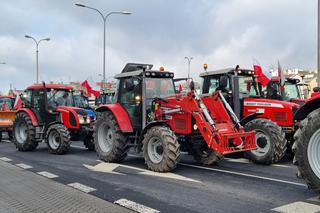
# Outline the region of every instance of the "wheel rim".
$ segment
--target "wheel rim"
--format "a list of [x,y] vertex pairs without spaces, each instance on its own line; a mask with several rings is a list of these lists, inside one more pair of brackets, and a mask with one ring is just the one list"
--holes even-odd
[[255,155],[261,157],[268,153],[271,147],[270,137],[265,134],[262,130],[255,130],[256,132],[256,139],[257,149],[250,151]]
[[27,126],[25,122],[19,122],[16,127],[15,130],[16,141],[21,144],[24,144],[26,141],[28,137],[28,130]]
[[307,152],[308,160],[310,166],[315,175],[319,178],[320,178],[320,129],[314,133],[310,139],[308,146]]
[[61,143],[61,139],[60,134],[55,130],[51,130],[53,131],[50,131],[48,138],[48,142],[51,149],[55,150],[59,147]]
[[113,142],[114,136],[113,132],[107,124],[104,124],[99,128],[98,133],[98,143],[100,148],[103,152],[108,153],[111,151]]
[[157,164],[161,162],[163,158],[163,146],[161,140],[157,137],[153,137],[149,140],[147,148],[148,155],[150,159],[152,162]]

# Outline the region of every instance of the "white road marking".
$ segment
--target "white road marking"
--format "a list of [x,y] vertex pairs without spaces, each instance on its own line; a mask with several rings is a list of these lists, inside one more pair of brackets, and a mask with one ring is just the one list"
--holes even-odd
[[200,181],[180,175],[168,172],[166,173],[161,173],[155,172],[145,169],[143,169],[136,167],[126,165],[114,163],[109,163],[101,162],[94,166],[90,166],[85,164],[82,165],[89,169],[95,171],[108,173],[115,174],[120,174],[125,175],[125,174],[113,171],[119,167],[122,167],[138,171],[138,174],[152,176],[166,178],[174,179],[179,180],[192,182],[201,183],[201,181]]
[[125,175],[125,174],[113,171],[114,170],[119,166],[118,164],[110,163],[100,163],[94,166],[90,166],[90,165],[83,164],[83,166],[93,171],[109,173],[112,174]]
[[305,212],[312,213],[316,213],[320,211],[320,206],[304,202],[296,202],[286,205],[282,206],[272,209],[274,211],[284,213],[298,213]]
[[114,202],[114,203],[124,207],[132,210],[139,213],[157,213],[161,212],[157,210],[146,206],[126,199],[120,199]]
[[5,157],[1,157],[0,160],[7,162],[13,161],[12,160],[12,159]]
[[75,148],[84,149],[82,150],[87,150],[87,148],[81,146],[75,145],[71,145],[71,147]]
[[[254,163],[253,163],[249,160],[245,158],[235,158],[237,159],[231,158],[224,158],[226,161],[231,162],[242,163],[249,164],[253,164],[254,166]],[[292,168],[294,167],[286,165],[278,164],[271,164],[270,166],[277,167],[288,168]]]
[[227,170],[212,168],[205,167],[193,165],[182,163],[178,163],[181,165],[194,168],[207,170],[220,172],[224,173],[233,174],[241,176],[250,177],[260,179],[273,181],[283,183],[300,186],[302,186],[306,187],[306,185],[305,184],[289,181],[287,181],[279,179],[272,178],[255,175],[248,174],[244,173],[231,171]]
[[36,173],[45,177],[50,178],[50,179],[59,177],[60,176],[44,171],[40,172],[38,172]]
[[313,197],[306,200],[316,202],[320,203],[320,199],[319,196],[315,196],[317,197]]
[[23,169],[30,169],[34,167],[31,166],[26,164],[20,163],[21,164],[17,164],[15,165]]
[[294,166],[291,166],[279,164],[271,164],[271,166],[276,167],[289,168],[294,168]]
[[83,192],[88,193],[94,191],[96,191],[96,189],[85,185],[81,184],[77,182],[68,184],[67,185],[79,190]]
[[242,158],[235,159],[231,158],[225,158],[225,160],[227,160],[229,162],[246,163],[248,163],[246,164],[251,163],[248,159]]

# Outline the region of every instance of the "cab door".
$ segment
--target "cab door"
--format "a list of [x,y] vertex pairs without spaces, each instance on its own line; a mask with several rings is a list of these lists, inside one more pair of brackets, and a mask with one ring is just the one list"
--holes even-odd
[[142,128],[142,93],[141,80],[137,78],[124,78],[120,80],[118,98],[119,102],[127,112],[129,116],[134,130],[141,130]]

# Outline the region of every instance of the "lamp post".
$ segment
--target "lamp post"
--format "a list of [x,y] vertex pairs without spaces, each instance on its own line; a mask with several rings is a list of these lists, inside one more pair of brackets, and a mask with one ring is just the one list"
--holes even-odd
[[41,41],[50,41],[50,38],[47,38],[41,39],[37,41],[34,37],[27,35],[25,35],[25,38],[29,38],[33,40],[35,42],[36,46],[36,82],[38,85],[39,81],[39,64],[38,60],[39,50],[39,45]]
[[106,82],[106,22],[109,16],[114,14],[127,15],[131,15],[131,12],[123,11],[114,11],[110,12],[105,15],[99,10],[95,8],[79,3],[77,3],[74,5],[81,7],[87,8],[95,11],[99,13],[103,20],[104,27],[103,30],[103,89]]
[[186,55],[185,59],[187,60],[188,64],[188,76],[187,77],[189,82],[190,74],[190,64],[193,59],[193,57],[187,57]]

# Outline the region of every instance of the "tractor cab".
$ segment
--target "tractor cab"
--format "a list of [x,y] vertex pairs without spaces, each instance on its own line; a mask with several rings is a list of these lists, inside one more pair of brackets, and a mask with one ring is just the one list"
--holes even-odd
[[15,98],[11,96],[0,96],[0,111],[8,111],[13,110],[15,101]]
[[118,92],[116,95],[116,102],[120,104],[128,113],[132,123],[133,129],[140,130],[151,120],[153,116],[151,111],[151,107],[152,103],[155,98],[163,98],[175,94],[175,89],[173,81],[174,73],[165,71],[152,70],[152,65],[148,64],[140,64],[128,63],[123,69],[121,74],[116,75],[115,77],[118,81]]
[[273,99],[286,101],[296,103],[301,105],[302,104],[306,102],[306,101],[303,94],[302,93],[301,89],[303,89],[303,84],[300,84],[300,80],[298,79],[286,78],[285,81],[284,87],[281,87],[280,82],[280,78],[278,77],[273,77],[269,83],[266,87],[262,88],[262,94],[265,94],[267,99]]

